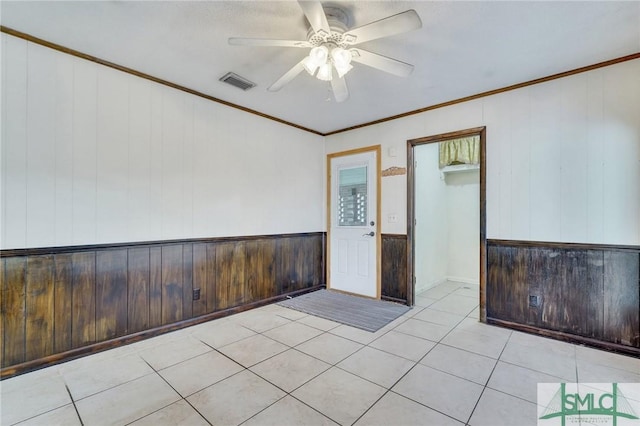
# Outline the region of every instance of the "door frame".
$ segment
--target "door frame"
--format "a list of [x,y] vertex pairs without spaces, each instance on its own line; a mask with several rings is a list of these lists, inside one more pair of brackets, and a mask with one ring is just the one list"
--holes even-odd
[[445,140],[479,135],[480,139],[480,238],[479,310],[480,322],[486,322],[486,288],[487,274],[486,213],[486,126],[474,128],[408,140],[407,145],[407,284],[407,304],[413,307],[415,296],[415,180],[415,164],[414,149],[420,145],[440,142]]
[[[331,240],[332,196],[332,166],[331,161],[335,158],[375,151],[376,155],[376,225],[375,223],[376,232],[375,238],[376,244],[376,299],[381,299],[381,199],[381,145],[375,145],[371,146],[327,154],[326,159],[326,191],[327,201],[326,220],[327,225],[326,260],[326,268],[325,272],[326,278],[326,288],[330,290],[331,270]],[[366,296],[357,295],[362,297]]]

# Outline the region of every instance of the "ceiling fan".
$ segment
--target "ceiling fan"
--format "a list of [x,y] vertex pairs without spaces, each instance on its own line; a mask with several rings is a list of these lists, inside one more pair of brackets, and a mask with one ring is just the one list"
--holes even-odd
[[304,70],[321,80],[330,81],[335,100],[341,102],[347,99],[349,94],[344,75],[353,68],[350,62],[356,62],[402,77],[408,76],[413,70],[413,65],[356,47],[361,43],[410,31],[421,27],[422,23],[415,10],[409,10],[356,28],[348,29],[349,16],[343,9],[336,6],[323,6],[320,1],[307,1],[297,0],[310,25],[307,35],[307,40],[288,40],[229,37],[229,45],[290,47],[301,48],[311,48],[309,55],[296,64],[267,89],[273,92],[278,91]]

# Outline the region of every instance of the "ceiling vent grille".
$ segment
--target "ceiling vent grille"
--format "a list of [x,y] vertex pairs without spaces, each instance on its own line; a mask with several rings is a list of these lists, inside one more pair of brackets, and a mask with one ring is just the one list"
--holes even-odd
[[245,91],[250,89],[256,86],[256,84],[232,72],[229,72],[223,76],[220,80],[221,81],[241,89]]

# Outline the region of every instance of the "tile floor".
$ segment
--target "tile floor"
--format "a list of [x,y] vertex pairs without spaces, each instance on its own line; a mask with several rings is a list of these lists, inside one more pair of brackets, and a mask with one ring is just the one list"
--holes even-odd
[[415,308],[380,331],[371,333],[280,307],[271,305],[44,369],[0,382],[1,425],[177,425],[300,425],[304,424],[379,425],[536,425],[536,384],[540,382],[640,382],[640,360],[481,324],[478,320],[477,286],[448,282],[419,294]]

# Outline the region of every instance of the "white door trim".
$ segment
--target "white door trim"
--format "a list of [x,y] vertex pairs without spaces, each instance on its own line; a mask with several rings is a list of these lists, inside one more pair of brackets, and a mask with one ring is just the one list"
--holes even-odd
[[375,172],[376,178],[376,222],[375,226],[376,252],[376,299],[381,299],[381,216],[381,145],[372,146],[334,153],[327,154],[326,165],[327,211],[326,210],[327,226],[327,240],[326,271],[327,289],[331,289],[331,247],[332,205],[332,159],[346,156],[374,151],[376,154],[376,168]]

